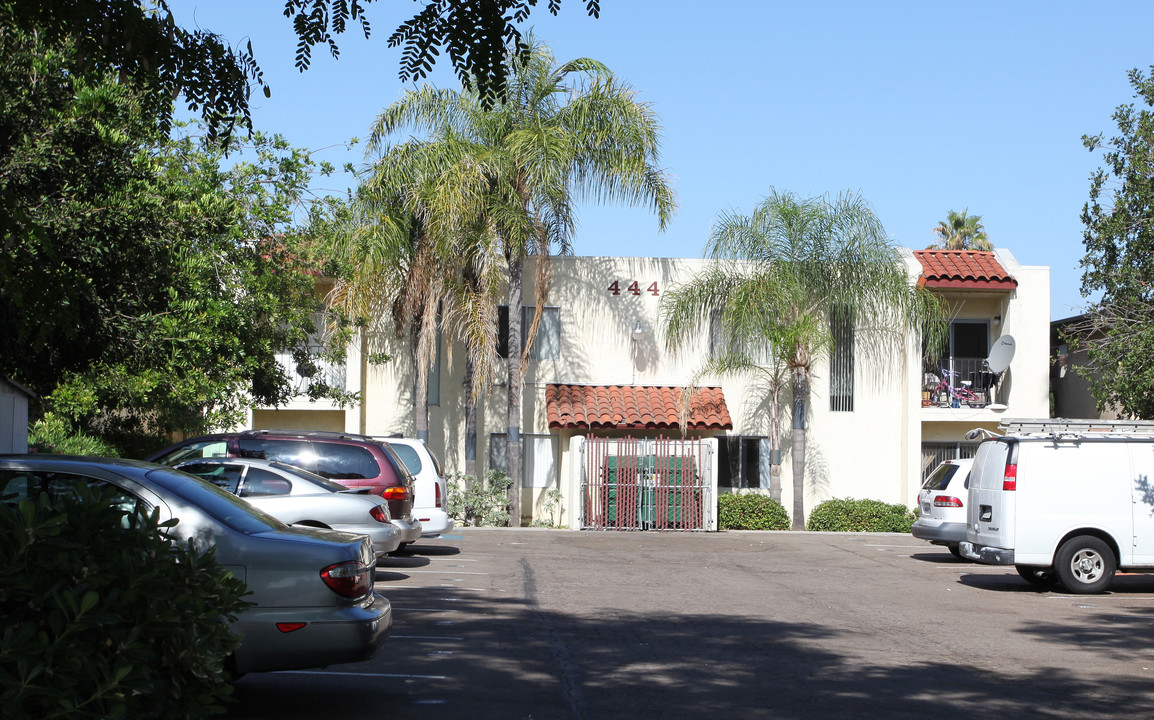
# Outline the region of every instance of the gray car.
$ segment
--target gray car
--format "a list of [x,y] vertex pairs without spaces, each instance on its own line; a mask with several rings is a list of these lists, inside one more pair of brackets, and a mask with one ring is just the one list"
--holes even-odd
[[32,498],[43,492],[65,492],[75,484],[116,487],[125,503],[134,504],[138,512],[157,510],[161,521],[178,519],[170,534],[202,548],[214,546],[217,559],[246,584],[255,605],[241,613],[231,628],[243,637],[234,659],[238,674],[317,667],[367,660],[378,654],[392,627],[392,607],[387,599],[374,592],[375,557],[368,537],[312,528],[292,528],[224,490],[172,468],[131,460],[44,455],[0,456],[0,495],[17,499]]
[[236,495],[287,524],[331,529],[370,536],[378,558],[398,549],[402,533],[391,521],[388,504],[384,498],[348,488],[297,467],[274,461],[240,458],[204,458],[177,464],[176,468],[210,482]]

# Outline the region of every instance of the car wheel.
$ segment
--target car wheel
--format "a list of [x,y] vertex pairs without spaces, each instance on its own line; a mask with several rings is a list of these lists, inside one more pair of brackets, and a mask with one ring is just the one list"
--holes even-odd
[[948,548],[951,554],[955,557],[959,559],[965,560],[966,559],[961,553],[958,545],[954,544],[950,544]]
[[1058,577],[1067,591],[1077,594],[1090,594],[1104,592],[1111,584],[1116,568],[1116,560],[1113,552],[1107,543],[1096,537],[1083,535],[1072,538],[1064,543],[1059,549],[1055,557],[1055,569]]
[[1019,565],[1015,567],[1020,577],[1030,583],[1037,586],[1049,588],[1054,586],[1058,581],[1055,571],[1051,568],[1045,568]]

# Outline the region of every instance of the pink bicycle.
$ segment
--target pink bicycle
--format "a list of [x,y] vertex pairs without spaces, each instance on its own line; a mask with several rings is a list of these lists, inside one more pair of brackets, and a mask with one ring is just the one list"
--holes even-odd
[[958,379],[959,387],[955,388],[949,380],[960,375],[956,372],[942,367],[939,384],[933,389],[931,397],[933,402],[943,407],[960,407],[963,402],[970,407],[982,407],[986,404],[984,400],[978,397],[970,388],[971,382]]

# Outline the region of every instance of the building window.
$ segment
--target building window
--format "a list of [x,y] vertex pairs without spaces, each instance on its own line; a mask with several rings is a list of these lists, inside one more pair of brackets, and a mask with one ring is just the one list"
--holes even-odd
[[[560,339],[561,335],[560,308],[548,306],[544,308],[532,349],[529,355],[529,359],[558,359],[560,355]],[[507,358],[509,351],[509,325],[508,306],[498,306],[498,357]],[[521,337],[523,348],[535,311],[535,306],[522,306]]]
[[769,489],[769,468],[770,458],[769,439],[762,437],[751,437],[731,436],[718,438],[719,462],[718,485],[723,488],[742,489]]
[[489,469],[507,473],[507,433],[491,433],[489,437],[488,464]]
[[[556,487],[558,483],[558,439],[555,435],[523,434],[521,438],[521,476],[520,488],[539,488]],[[507,433],[491,433],[489,443],[489,469],[508,473],[507,456]]]
[[831,411],[840,412],[852,412],[854,408],[854,330],[852,313],[841,310],[836,310],[831,313],[830,319],[833,343],[829,369],[830,385],[829,394]]

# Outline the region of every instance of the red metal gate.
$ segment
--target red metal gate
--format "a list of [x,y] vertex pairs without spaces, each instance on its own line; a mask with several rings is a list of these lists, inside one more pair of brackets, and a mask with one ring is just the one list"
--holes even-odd
[[654,530],[706,530],[712,511],[712,496],[710,478],[711,449],[702,439],[672,439],[600,438],[588,437],[585,444],[582,483],[582,506],[581,525],[583,529]]

